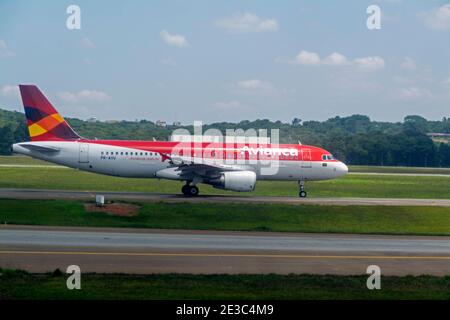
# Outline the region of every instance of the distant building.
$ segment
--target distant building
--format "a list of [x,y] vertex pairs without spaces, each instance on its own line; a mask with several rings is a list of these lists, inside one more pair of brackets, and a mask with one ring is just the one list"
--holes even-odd
[[156,124],[157,126],[162,127],[166,127],[167,125],[166,121],[158,120],[157,119]]
[[105,120],[105,123],[112,124],[120,122],[117,120]]
[[97,122],[97,118],[96,117],[93,117],[89,118],[85,121],[91,123]]
[[427,133],[427,137],[428,136],[432,138],[450,138],[450,134],[446,133]]
[[436,143],[450,143],[450,134],[446,133],[427,133],[427,136],[431,138],[430,139]]
[[181,122],[178,121],[174,121],[176,122],[173,122],[173,126],[181,126]]

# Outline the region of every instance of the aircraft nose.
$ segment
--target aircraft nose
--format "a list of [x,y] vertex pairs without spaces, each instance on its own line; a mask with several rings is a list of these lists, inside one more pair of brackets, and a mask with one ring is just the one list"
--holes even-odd
[[341,176],[342,176],[348,173],[348,169],[347,165],[342,162],[339,162],[337,166],[337,170],[336,170],[338,175]]

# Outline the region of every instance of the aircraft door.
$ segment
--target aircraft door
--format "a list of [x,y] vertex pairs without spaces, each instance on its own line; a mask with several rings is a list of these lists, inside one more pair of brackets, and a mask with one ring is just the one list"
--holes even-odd
[[311,168],[312,166],[311,149],[301,149],[302,160],[301,167],[304,168]]
[[79,163],[89,163],[89,144],[87,143],[79,143]]
[[311,149],[304,149],[302,148],[300,153],[299,154],[299,159],[301,160],[300,165],[300,180],[307,180],[311,178],[312,176],[312,164]]

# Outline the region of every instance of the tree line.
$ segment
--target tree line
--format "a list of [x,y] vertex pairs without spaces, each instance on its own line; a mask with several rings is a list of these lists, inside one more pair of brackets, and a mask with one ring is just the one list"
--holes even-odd
[[[330,151],[339,159],[349,164],[356,165],[403,166],[438,167],[450,167],[450,145],[442,142],[436,143],[426,134],[431,132],[440,133],[450,133],[450,119],[444,118],[440,121],[431,121],[416,115],[406,116],[402,122],[388,122],[372,121],[369,117],[362,115],[353,115],[346,117],[336,117],[323,121],[303,121],[299,118],[294,118],[291,123],[261,119],[253,121],[245,120],[238,123],[223,122],[204,125],[203,130],[211,128],[219,129],[225,134],[225,129],[279,129],[281,143],[299,143],[322,147]],[[98,121],[90,122],[77,119],[67,119],[70,125],[82,136],[90,138],[106,139],[167,140],[174,129],[183,128],[193,133],[193,126],[173,126],[161,127],[149,120],[133,121],[123,121],[111,123]],[[0,109],[0,154],[7,155],[11,154],[11,144],[28,140],[28,134],[24,114]]]

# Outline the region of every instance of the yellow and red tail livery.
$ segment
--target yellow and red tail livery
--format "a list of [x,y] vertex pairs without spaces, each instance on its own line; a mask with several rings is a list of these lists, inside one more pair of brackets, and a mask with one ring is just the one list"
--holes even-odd
[[26,116],[29,133],[31,141],[49,141],[72,140],[80,139],[80,138],[51,104],[36,86],[32,85],[19,85]]

